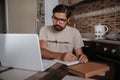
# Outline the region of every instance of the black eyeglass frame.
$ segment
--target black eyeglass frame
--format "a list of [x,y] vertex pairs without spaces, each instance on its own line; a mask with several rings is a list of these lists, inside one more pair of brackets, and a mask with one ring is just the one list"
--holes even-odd
[[58,18],[54,16],[52,16],[53,21],[59,21],[60,23],[64,23],[68,20],[66,19]]

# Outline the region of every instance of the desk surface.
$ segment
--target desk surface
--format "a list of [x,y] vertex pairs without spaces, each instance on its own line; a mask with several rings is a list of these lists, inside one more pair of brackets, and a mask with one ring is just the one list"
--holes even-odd
[[86,80],[101,80],[103,79],[99,79],[97,78],[102,78],[104,77],[99,77],[99,76],[104,76],[104,72],[103,74],[101,74],[98,76],[95,76],[91,78],[87,79],[81,78],[77,76],[73,75],[68,72],[68,68],[66,66],[59,63],[57,63],[50,68],[43,72],[38,72],[25,70],[15,69],[13,69],[0,73],[0,80],[69,80],[69,78],[73,78],[75,80],[81,80],[79,79]]

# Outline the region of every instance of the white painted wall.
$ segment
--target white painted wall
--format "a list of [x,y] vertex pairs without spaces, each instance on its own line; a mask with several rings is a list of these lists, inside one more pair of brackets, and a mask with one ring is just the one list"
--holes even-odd
[[52,25],[52,17],[51,19],[52,15],[52,11],[55,6],[58,5],[59,1],[58,3],[58,0],[45,0],[45,26]]
[[[7,29],[7,33],[38,33],[38,29],[37,31],[38,28],[37,23],[36,19],[37,21],[37,0],[6,0],[6,21]],[[45,0],[45,26],[51,25],[52,23],[52,18],[51,20],[52,15],[52,11],[54,7],[58,4],[58,0]]]
[[7,29],[7,33],[35,33],[37,32],[36,28],[37,30],[37,21],[36,23],[37,15],[37,0],[6,0],[6,15]]

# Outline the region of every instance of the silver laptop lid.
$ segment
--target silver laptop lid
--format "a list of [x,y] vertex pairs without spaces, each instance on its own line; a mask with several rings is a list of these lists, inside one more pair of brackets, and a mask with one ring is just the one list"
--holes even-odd
[[0,58],[2,66],[12,67],[15,68],[26,69],[38,71],[42,71],[43,67],[42,61],[39,44],[38,35],[36,34],[0,34]]

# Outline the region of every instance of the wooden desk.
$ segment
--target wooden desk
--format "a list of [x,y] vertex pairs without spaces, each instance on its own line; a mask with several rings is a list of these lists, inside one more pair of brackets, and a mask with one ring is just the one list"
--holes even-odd
[[65,65],[59,64],[61,63],[56,63],[56,64],[52,66],[52,67],[47,70],[43,72],[39,72],[31,76],[24,80],[61,80],[64,76],[69,74],[69,73]]
[[[74,75],[68,72],[68,70],[67,66],[63,65],[59,63],[56,64],[49,69],[44,72],[39,72],[27,78],[26,80],[61,80],[67,75],[71,76],[70,75],[72,76],[76,76],[77,75]],[[86,78],[81,78],[82,80],[86,79],[84,80],[105,80],[105,73],[102,74],[98,75],[97,75],[93,77],[85,79]],[[69,80],[68,78],[67,80]],[[79,77],[79,78],[80,78],[81,77]],[[65,78],[65,80],[66,80],[66,79]],[[78,77],[78,76],[77,76],[77,77]]]
[[[50,68],[43,72],[39,72],[24,70],[22,70],[18,69],[15,73],[14,70],[15,72],[14,68],[11,72],[9,70],[2,73],[2,75],[0,74],[0,80],[11,80],[9,79],[16,80],[62,80],[66,75],[70,75],[74,76],[76,75],[71,74],[68,72],[68,68],[66,66],[59,63],[57,63]],[[86,80],[105,80],[104,73],[101,78],[101,75],[97,76],[91,77],[91,79],[85,79]],[[3,78],[7,76],[9,78],[4,78],[6,79]],[[5,75],[6,76],[2,77],[1,76]],[[83,77],[82,80],[84,80],[84,79]],[[11,73],[12,71],[12,75]],[[9,74],[9,77],[8,76]]]
[[[43,72],[32,71],[28,70],[18,69],[10,69],[4,68],[6,67],[0,67],[0,70],[2,70],[0,73],[0,80],[61,80],[64,76],[68,74],[68,72],[66,66],[59,63],[57,63],[50,68]],[[1,69],[3,68],[3,70]]]

